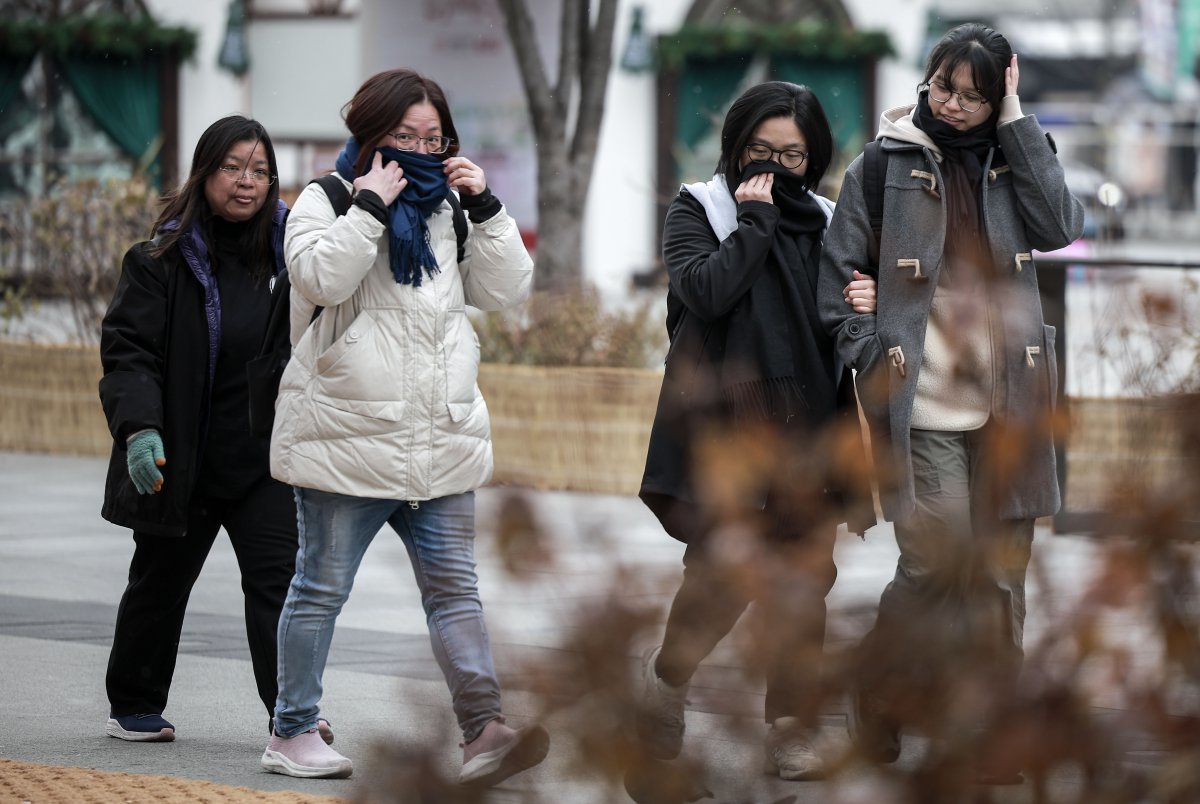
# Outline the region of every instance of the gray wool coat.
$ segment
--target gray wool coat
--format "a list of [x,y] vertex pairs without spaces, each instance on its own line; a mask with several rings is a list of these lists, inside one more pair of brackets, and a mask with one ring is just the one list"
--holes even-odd
[[[914,512],[915,502],[909,433],[931,304],[943,259],[946,223],[940,166],[931,149],[914,143],[884,138],[881,147],[888,152],[875,314],[856,314],[844,302],[843,289],[855,270],[866,271],[872,233],[862,188],[863,156],[856,158],[847,169],[838,203],[824,242],[817,301],[823,323],[836,338],[840,358],[856,371],[856,386],[870,430],[885,517],[893,521]],[[1051,251],[1068,245],[1082,234],[1083,206],[1069,193],[1053,145],[1032,115],[998,127],[999,152],[993,148],[984,165],[981,205],[990,254],[1000,280],[990,289],[988,304],[994,367],[991,418],[1005,435],[1004,463],[1012,470],[1002,472],[999,514],[1004,519],[1020,519],[1051,515],[1060,507],[1051,419],[1057,393],[1055,330],[1044,324],[1032,250]]]

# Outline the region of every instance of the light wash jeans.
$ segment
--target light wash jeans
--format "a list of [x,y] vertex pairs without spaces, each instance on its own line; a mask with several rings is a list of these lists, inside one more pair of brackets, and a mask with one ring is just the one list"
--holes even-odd
[[434,654],[450,689],[453,707],[466,742],[474,740],[488,722],[500,716],[500,693],[478,590],[474,558],[474,492],[470,492],[411,504],[405,501],[360,498],[309,489],[295,489],[300,539],[295,572],[280,619],[278,633],[278,698],[275,710],[275,733],[289,738],[317,726],[324,670],[337,617],[349,595],[357,569],[368,546],[386,522],[399,535],[409,554],[427,619]]

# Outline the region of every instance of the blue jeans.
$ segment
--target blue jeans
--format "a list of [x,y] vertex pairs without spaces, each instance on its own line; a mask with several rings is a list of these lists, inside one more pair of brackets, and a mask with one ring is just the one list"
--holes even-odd
[[500,716],[500,694],[477,585],[474,557],[474,492],[410,504],[405,501],[359,498],[298,487],[295,491],[300,539],[295,572],[278,625],[278,698],[275,710],[275,733],[289,738],[317,726],[324,670],[337,617],[349,595],[357,569],[368,546],[386,522],[399,535],[409,554],[427,618],[434,654],[450,689],[455,714],[467,742],[472,741],[488,722]]

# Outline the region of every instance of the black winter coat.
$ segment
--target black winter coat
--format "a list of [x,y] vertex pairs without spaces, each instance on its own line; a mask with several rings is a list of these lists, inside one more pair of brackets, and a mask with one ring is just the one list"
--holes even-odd
[[[102,324],[100,354],[104,372],[98,390],[113,441],[101,514],[106,520],[142,533],[174,537],[184,537],[189,506],[199,471],[216,349],[219,345],[218,318],[212,309],[217,303],[200,278],[215,282],[204,254],[187,261],[178,244],[157,260],[149,255],[150,241],[135,244],[124,256],[120,280]],[[165,479],[161,492],[139,495],[127,471],[126,439],[133,433],[148,428],[161,432],[167,464],[160,468]],[[281,201],[275,213],[275,273],[282,267],[282,232],[287,210]]]
[[[726,322],[740,295],[735,288],[745,284],[747,273],[745,266],[762,264],[773,240],[778,208],[770,204],[754,202],[738,205],[739,228],[722,241],[718,240],[699,201],[682,192],[669,209],[664,226],[663,258],[673,283],[678,272],[704,254],[713,261],[703,273],[706,284],[693,289],[714,303],[713,309],[689,310],[677,292],[668,290],[667,321],[670,343],[661,392],[651,432],[646,465],[639,495],[665,524],[664,509],[671,499],[694,505],[698,501],[691,481],[695,436],[726,417],[717,375],[724,356]],[[870,476],[865,472],[851,484],[855,487],[831,489],[833,502],[854,503],[849,526],[859,533],[876,523],[870,501]],[[812,428],[819,428],[839,416],[858,417],[849,370],[843,370],[836,388],[824,396],[837,399],[837,406],[826,410],[810,410]],[[814,366],[804,379],[814,383],[835,383],[824,366]],[[686,535],[667,525],[668,534],[685,542]],[[866,467],[865,446],[862,451],[862,465]]]

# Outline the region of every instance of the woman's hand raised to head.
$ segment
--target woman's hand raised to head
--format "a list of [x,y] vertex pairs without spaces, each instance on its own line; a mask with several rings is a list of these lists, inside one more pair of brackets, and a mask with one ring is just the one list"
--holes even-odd
[[750,177],[742,182],[736,190],[734,195],[737,202],[741,202],[754,200],[773,204],[772,192],[773,182],[773,173],[761,173]]
[[478,166],[465,157],[455,156],[445,160],[444,169],[449,185],[461,194],[478,195],[482,193],[486,187],[486,177],[484,171]]
[[853,274],[853,280],[844,288],[844,300],[851,305],[855,312],[861,314],[875,313],[877,304],[876,297],[876,281],[871,277],[856,270]]
[[1010,65],[1005,69],[1005,96],[1018,95],[1019,71],[1017,54],[1013,53],[1010,61]]
[[353,183],[355,192],[369,190],[376,193],[385,205],[390,205],[398,196],[407,185],[408,181],[404,178],[402,169],[395,161],[390,161],[384,166],[381,152],[375,151],[370,170],[365,174],[357,178]]

